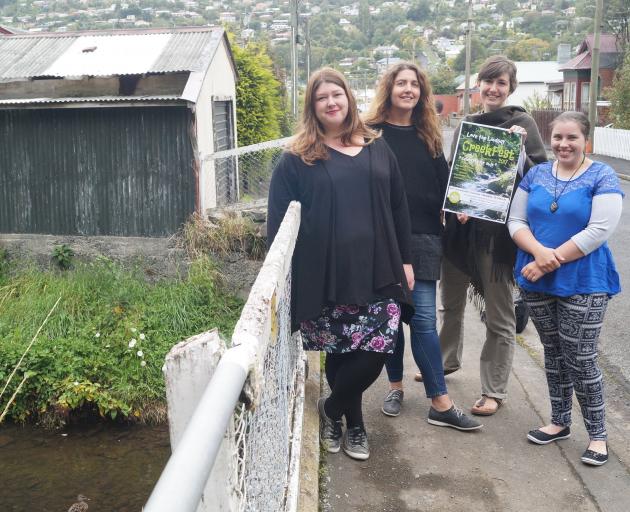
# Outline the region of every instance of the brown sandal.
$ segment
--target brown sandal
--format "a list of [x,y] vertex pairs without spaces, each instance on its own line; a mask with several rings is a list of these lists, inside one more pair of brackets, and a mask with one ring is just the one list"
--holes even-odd
[[490,416],[496,413],[503,404],[503,400],[495,397],[488,397],[483,394],[480,399],[476,401],[474,405],[471,409],[471,413],[475,415],[484,416]]

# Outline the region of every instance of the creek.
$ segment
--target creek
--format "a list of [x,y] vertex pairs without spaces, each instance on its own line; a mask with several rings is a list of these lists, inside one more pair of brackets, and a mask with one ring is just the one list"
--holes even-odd
[[137,512],[141,510],[167,461],[170,454],[168,425],[156,426],[95,424],[50,432],[30,426],[23,427],[10,425],[0,427],[0,511],[5,512],[65,512],[76,500],[78,493],[88,497],[89,512]]

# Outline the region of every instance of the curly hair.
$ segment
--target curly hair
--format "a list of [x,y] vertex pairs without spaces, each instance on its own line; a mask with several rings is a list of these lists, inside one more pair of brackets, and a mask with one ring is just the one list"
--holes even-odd
[[379,134],[365,125],[359,116],[356,101],[347,81],[342,73],[331,68],[325,67],[314,72],[309,79],[305,94],[304,107],[298,127],[297,133],[290,143],[288,149],[292,153],[298,155],[307,165],[312,165],[318,160],[325,160],[329,158],[328,148],[324,142],[325,132],[324,128],[315,115],[315,95],[318,88],[325,83],[331,83],[343,88],[348,100],[348,113],[342,125],[341,136],[341,143],[345,145],[353,145],[356,138],[360,137],[364,145],[368,145],[378,138]]
[[442,134],[431,85],[427,76],[416,64],[409,62],[400,62],[389,68],[380,79],[375,96],[364,119],[367,124],[372,126],[386,122],[389,111],[392,106],[391,98],[392,92],[397,75],[404,70],[411,70],[416,74],[420,89],[420,99],[412,111],[411,118],[413,125],[416,129],[419,138],[425,142],[430,152],[434,158],[440,155],[443,151]]

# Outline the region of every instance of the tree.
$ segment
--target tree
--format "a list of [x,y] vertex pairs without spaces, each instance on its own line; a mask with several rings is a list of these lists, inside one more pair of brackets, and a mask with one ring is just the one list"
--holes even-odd
[[[471,43],[471,69],[473,70],[486,58],[487,54],[486,48],[478,38],[472,36]],[[454,60],[452,67],[455,71],[463,72],[465,68],[466,50],[464,47]]]
[[407,19],[419,22],[422,22],[429,19],[431,16],[431,8],[430,4],[428,0],[419,0],[415,5],[408,10],[407,15]]
[[265,46],[259,43],[252,43],[243,48],[233,44],[232,48],[239,77],[236,87],[237,121],[239,145],[244,146],[281,137],[281,128],[285,117],[283,89],[281,84],[274,74],[272,61],[268,54]]
[[607,95],[611,102],[610,115],[613,121],[615,128],[626,129],[630,129],[630,50],[627,49],[622,66],[617,72],[612,87],[607,90]]
[[547,60],[550,54],[551,44],[538,38],[528,38],[519,41],[507,47],[506,52],[506,56],[511,59],[517,61],[534,61]]
[[616,35],[621,47],[624,48],[630,43],[630,2],[627,0],[608,0],[605,5],[604,22],[607,31]]
[[531,113],[532,111],[550,109],[552,106],[550,101],[536,91],[523,101],[523,106],[527,111]]
[[455,73],[448,65],[442,64],[435,71],[430,74],[430,80],[434,94],[454,94],[456,85],[454,82],[456,77]]

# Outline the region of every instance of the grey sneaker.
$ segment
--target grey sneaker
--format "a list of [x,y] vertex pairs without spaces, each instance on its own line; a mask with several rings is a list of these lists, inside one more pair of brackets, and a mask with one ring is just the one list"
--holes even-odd
[[405,393],[401,390],[390,390],[384,400],[383,405],[381,409],[384,415],[395,417],[400,414],[401,406],[402,401]]
[[321,421],[320,438],[322,443],[328,452],[333,453],[337,453],[340,451],[340,447],[342,435],[342,420],[333,420],[326,415],[324,408],[324,403],[326,399],[323,397],[318,399],[317,405]]
[[357,460],[364,460],[368,459],[370,455],[367,434],[363,427],[353,427],[347,429],[343,435],[342,446],[345,453],[350,457]]
[[440,412],[431,407],[429,413],[427,422],[433,425],[450,427],[464,431],[469,431],[481,429],[483,425],[474,419],[468,416],[454,404],[451,408],[444,412]]

